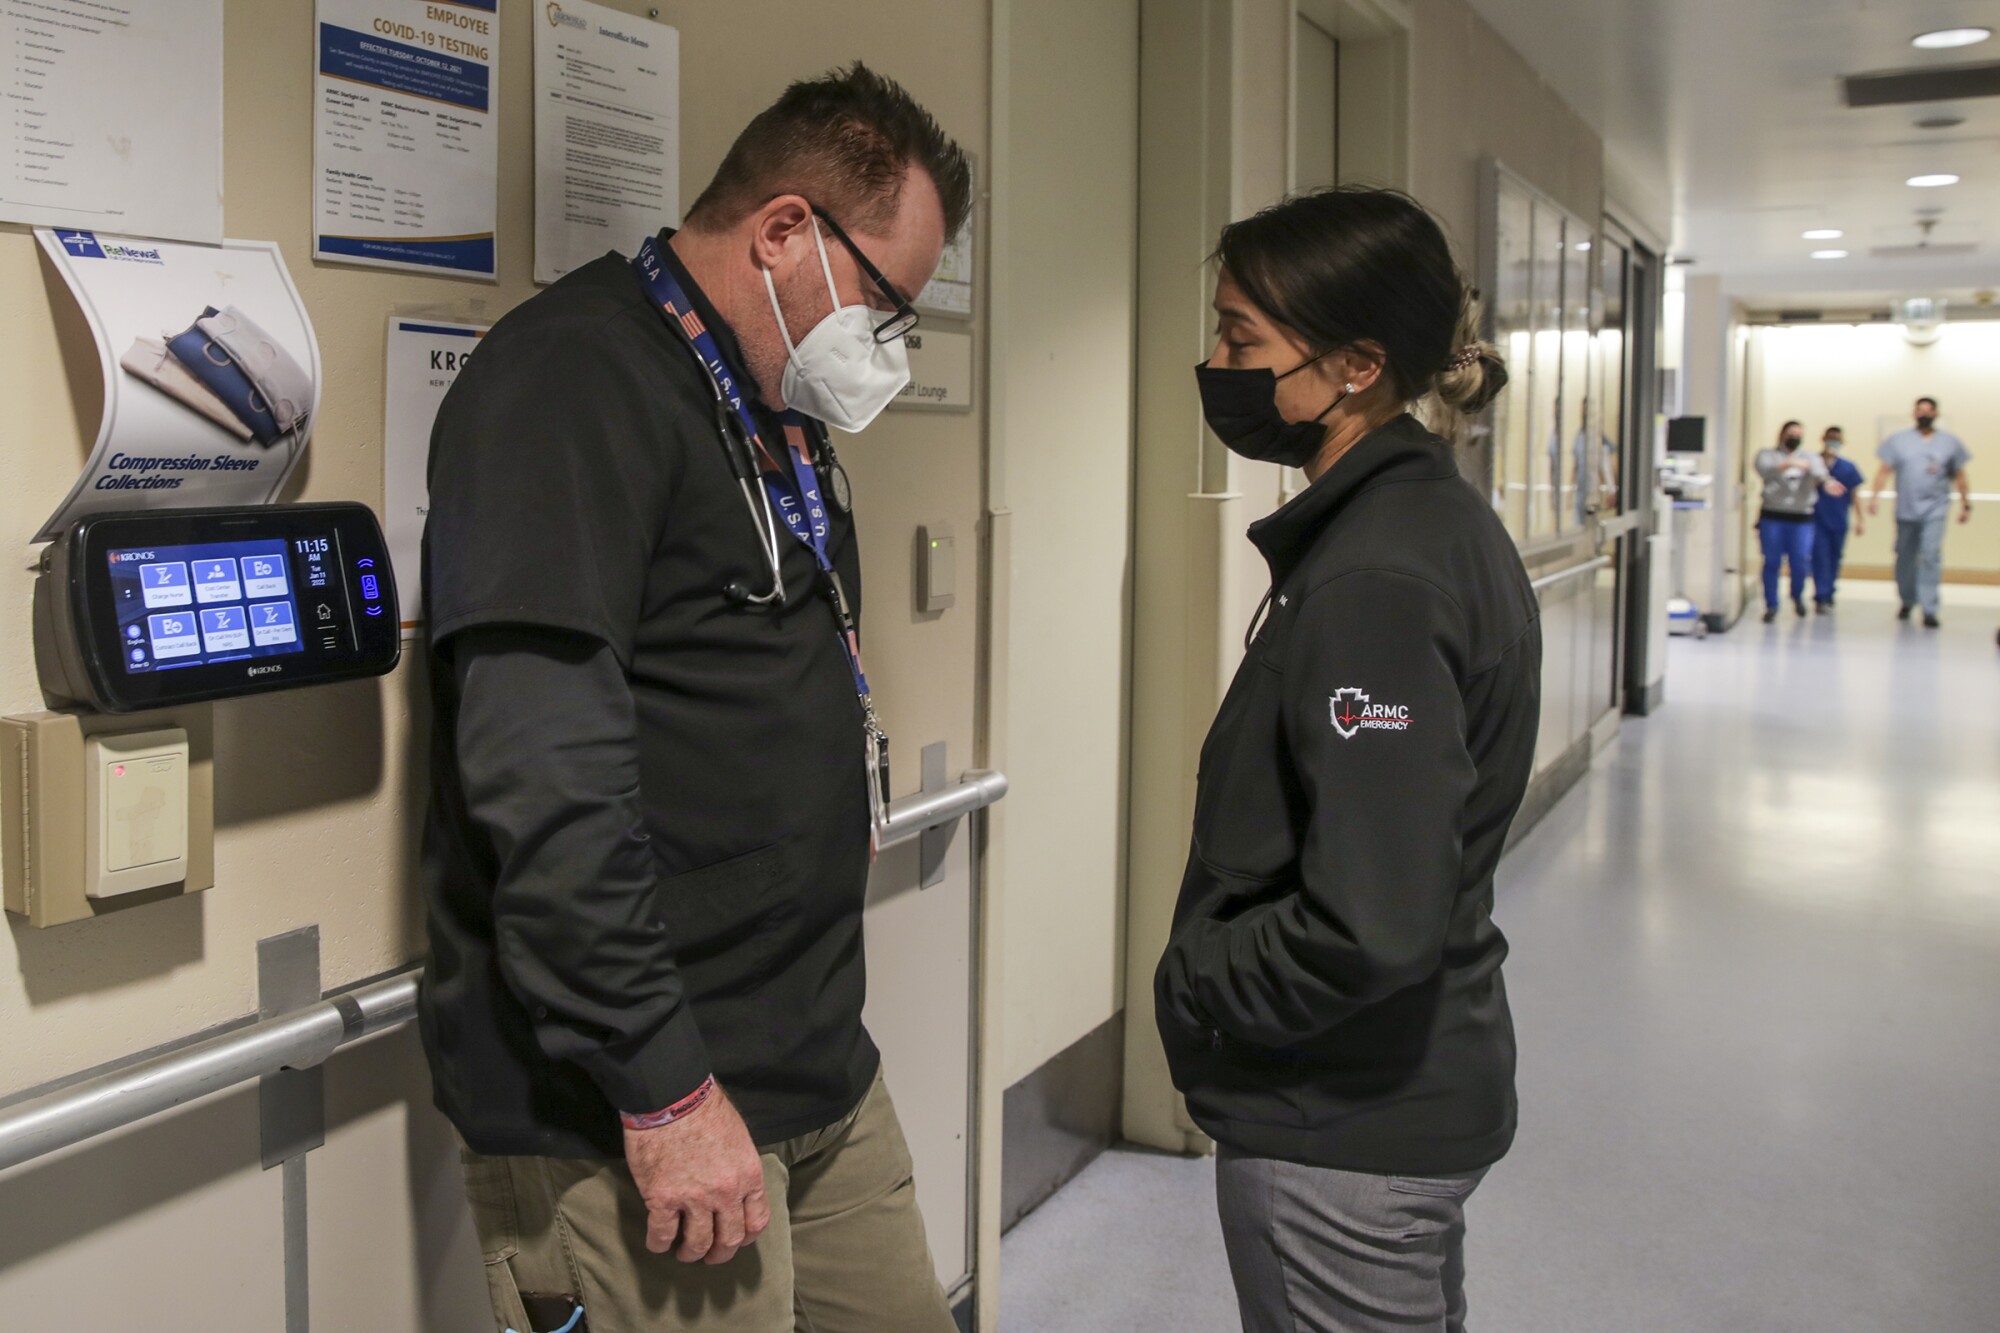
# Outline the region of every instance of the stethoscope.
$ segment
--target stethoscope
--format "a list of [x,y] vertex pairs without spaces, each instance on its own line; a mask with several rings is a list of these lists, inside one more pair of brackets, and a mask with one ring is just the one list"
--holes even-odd
[[[753,446],[711,366],[680,323],[671,319],[666,322],[677,330],[711,389],[716,432],[735,476],[770,575],[770,590],[760,594],[745,580],[733,580],[724,587],[724,596],[733,604],[758,607],[782,606],[787,599],[782,570],[784,530],[762,480],[762,470]],[[835,505],[845,514],[851,507],[851,489],[828,440],[822,434],[817,442],[816,456],[825,461],[814,466],[831,474]]]

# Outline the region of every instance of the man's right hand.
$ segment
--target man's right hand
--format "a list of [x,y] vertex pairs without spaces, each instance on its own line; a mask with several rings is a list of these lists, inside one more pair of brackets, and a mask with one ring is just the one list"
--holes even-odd
[[647,1249],[660,1254],[676,1249],[682,1263],[724,1264],[768,1227],[771,1216],[760,1154],[739,1114],[719,1087],[705,1103],[684,1118],[659,1128],[623,1131],[627,1163],[648,1208]]

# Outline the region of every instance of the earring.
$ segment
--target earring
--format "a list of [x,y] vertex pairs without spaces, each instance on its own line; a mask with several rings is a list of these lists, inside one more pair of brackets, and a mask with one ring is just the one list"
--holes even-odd
[[1355,387],[1351,382],[1345,385],[1345,390],[1347,394],[1351,395],[1357,392]]

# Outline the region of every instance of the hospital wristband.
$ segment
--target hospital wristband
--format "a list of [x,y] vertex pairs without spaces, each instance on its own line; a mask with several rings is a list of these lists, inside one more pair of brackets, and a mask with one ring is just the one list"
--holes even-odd
[[628,1130],[645,1130],[663,1127],[686,1117],[701,1107],[716,1090],[716,1082],[712,1074],[690,1094],[667,1108],[644,1114],[620,1113],[621,1123]]

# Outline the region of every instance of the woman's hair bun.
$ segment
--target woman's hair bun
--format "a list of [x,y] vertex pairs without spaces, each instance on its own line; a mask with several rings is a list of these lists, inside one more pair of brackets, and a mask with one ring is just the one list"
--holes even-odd
[[1474,416],[1484,411],[1505,387],[1510,379],[1506,364],[1497,347],[1479,337],[1483,321],[1478,292],[1467,290],[1452,356],[1436,379],[1435,392],[1445,407],[1463,416]]

